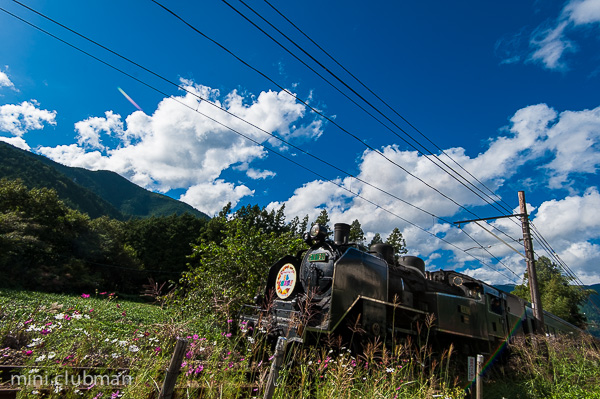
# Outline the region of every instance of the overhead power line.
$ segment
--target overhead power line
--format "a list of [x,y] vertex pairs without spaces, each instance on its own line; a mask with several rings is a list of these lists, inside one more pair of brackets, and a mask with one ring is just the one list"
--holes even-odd
[[[404,167],[391,159],[379,150],[369,145],[362,139],[345,128],[323,113],[312,106],[305,100],[291,93],[280,84],[266,74],[244,60],[232,51],[217,41],[210,37],[172,10],[156,0],[150,0],[154,3],[180,21],[195,32],[219,47],[244,65],[257,73],[268,81],[276,86],[281,90],[294,98],[298,102],[302,104],[316,114],[323,118],[346,134],[353,138],[368,149],[375,153],[403,171],[408,175],[417,180],[446,199],[454,204],[461,209],[477,217],[478,215],[455,200],[451,197],[440,190],[409,171]],[[495,229],[508,236],[508,235],[494,226]]]
[[357,82],[378,100],[430,143],[451,160],[489,192],[493,196],[497,197],[499,201],[503,202],[509,208],[505,208],[509,214],[511,210],[510,205],[503,201],[501,197],[496,194],[455,160],[448,154],[431,140],[422,132],[411,123],[387,102],[371,89],[328,52],[287,17],[267,0],[263,1],[287,22],[307,39],[337,65]]
[[[335,185],[344,190],[349,192],[353,197],[359,198],[395,217],[403,221],[444,242],[454,248],[463,251],[458,246],[432,233],[420,226],[360,195],[352,192],[345,187],[278,152],[272,149],[244,134],[226,125],[182,102],[176,99],[172,98],[175,101],[195,112],[224,127],[254,143],[254,144],[262,147],[266,150],[286,159],[301,168],[306,170],[327,182]],[[169,98],[168,94],[140,79],[89,53],[28,21],[2,8],[0,8],[4,12],[18,19],[43,33],[48,35],[68,46],[121,73],[155,91]],[[464,251],[468,255],[482,264],[487,266],[495,270],[500,274],[511,280],[511,277],[503,273],[494,267],[484,262],[480,259]],[[467,234],[474,242],[481,246],[474,238]],[[518,276],[511,270],[511,271],[518,279]]]
[[[377,107],[374,105],[342,79],[292,39],[245,2],[242,0],[238,0],[247,8],[301,51],[365,103],[391,123],[417,145],[423,149],[430,155],[464,181],[464,183],[443,167],[432,159],[428,158],[429,161],[433,163],[445,172],[454,178],[461,184],[480,198],[493,207],[498,200],[494,199],[454,169],[418,140],[394,122]],[[293,23],[271,4],[265,0],[265,2],[305,37],[331,59],[370,93],[400,118],[409,126],[423,137],[439,151],[451,160],[465,172],[481,185],[487,189],[492,195],[500,200],[502,199],[474,176],[442,149],[438,146],[379,96],[375,93],[326,51],[304,32]],[[221,0],[263,33],[306,66],[320,77],[333,86],[330,82],[300,59],[284,46],[241,12],[225,0]],[[423,155],[426,155],[411,143],[399,135],[388,126],[383,123],[368,111],[344,94],[345,97],[349,99],[361,109],[380,123],[408,145]],[[496,208],[500,212],[506,211],[511,214],[510,207],[503,210]],[[479,191],[486,199],[472,189]],[[474,188],[468,187],[467,184]]]

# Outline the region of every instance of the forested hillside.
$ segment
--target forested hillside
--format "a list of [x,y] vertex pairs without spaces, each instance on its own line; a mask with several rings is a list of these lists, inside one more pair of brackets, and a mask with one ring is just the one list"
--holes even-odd
[[92,171],[81,168],[68,167],[55,162],[45,157],[21,150],[6,143],[0,141],[0,178],[15,179],[21,179],[28,188],[40,188],[44,187],[54,189],[65,204],[74,209],[87,214],[92,218],[106,216],[116,219],[123,220],[134,217],[162,216],[187,213],[200,217],[208,218],[208,216],[189,205],[166,196],[148,191],[130,182],[116,173],[108,171]]
[[207,220],[190,214],[162,216],[121,221],[104,216],[92,219],[86,214],[68,207],[60,198],[55,190],[46,188],[29,188],[20,180],[0,179],[0,286],[11,288],[58,292],[78,292],[98,289],[117,291],[121,293],[139,294],[150,280],[160,284],[170,280],[178,281],[182,273],[186,270],[192,243],[196,242],[204,230]]

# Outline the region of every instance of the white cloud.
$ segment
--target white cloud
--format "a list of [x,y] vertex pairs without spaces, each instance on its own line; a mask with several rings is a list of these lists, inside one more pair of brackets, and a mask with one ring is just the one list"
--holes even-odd
[[572,21],[576,25],[580,25],[596,23],[600,23],[600,1],[596,0],[572,0],[564,7],[564,14],[568,16],[568,19]]
[[568,21],[564,21],[553,28],[536,31],[531,39],[530,44],[535,50],[530,56],[531,60],[541,62],[547,69],[564,69],[566,66],[562,59],[565,52],[575,50],[573,43],[566,39],[564,32],[568,25]]
[[7,104],[0,106],[0,131],[8,132],[18,137],[22,137],[27,131],[34,130],[39,130],[44,128],[44,124],[56,125],[56,111],[50,111],[39,108],[39,104],[33,99],[31,102],[25,101],[20,104]]
[[575,51],[576,47],[572,41],[567,38],[568,34],[572,29],[600,23],[600,0],[571,0],[565,6],[553,27],[545,29],[538,29],[533,35],[530,42],[531,47],[535,49],[529,59],[541,62],[546,68],[558,70],[566,68],[564,61],[564,57],[565,53]]
[[211,216],[217,214],[229,201],[234,208],[242,197],[254,195],[254,190],[249,189],[246,185],[235,186],[231,183],[225,182],[219,179],[215,181],[196,185],[189,188],[185,194],[180,197],[180,200],[202,211]]
[[104,133],[108,135],[116,135],[122,137],[124,136],[123,129],[123,124],[121,120],[121,116],[110,111],[106,111],[105,114],[106,118],[98,117],[92,117],[82,121],[75,123],[75,129],[78,133],[77,138],[78,144],[94,149],[105,149],[105,146],[101,144],[101,134]]
[[[412,253],[438,261],[436,251],[453,251],[455,258],[455,267],[462,267],[474,254],[503,273],[480,271],[472,273],[487,281],[506,282],[506,275],[510,280],[519,279],[510,270],[521,276],[525,268],[524,259],[513,251],[523,252],[522,244],[496,231],[514,250],[503,244],[474,223],[466,225],[463,232],[450,224],[427,214],[432,213],[446,220],[451,219],[460,211],[460,207],[401,170],[373,151],[364,151],[359,166],[358,179],[347,177],[336,181],[342,188],[325,181],[312,181],[295,190],[294,195],[286,201],[269,204],[269,210],[285,205],[286,212],[290,217],[308,214],[312,222],[325,207],[333,223],[342,222],[349,223],[358,218],[369,239],[377,232],[385,238],[394,227],[400,228]],[[584,252],[569,249],[576,242],[582,248],[597,249],[593,241],[600,238],[600,196],[594,187],[578,193],[582,185],[578,175],[595,176],[600,159],[600,149],[597,144],[600,138],[600,107],[592,110],[557,112],[543,103],[521,109],[514,114],[507,129],[501,130],[509,134],[492,139],[487,150],[474,157],[469,157],[462,148],[452,148],[444,151],[494,191],[516,174],[527,163],[541,165],[535,173],[546,172],[541,178],[535,175],[537,185],[572,190],[570,197],[545,202],[536,208],[529,204],[527,210],[535,215],[534,221],[544,237],[556,245],[555,250],[570,258],[575,269],[586,272],[584,257],[577,257]],[[427,157],[412,151],[404,151],[393,145],[380,149],[385,156],[461,204],[469,206],[485,204],[482,200],[430,162]],[[492,224],[514,239],[522,236],[521,226],[513,220],[501,219]],[[352,195],[349,191],[359,194],[379,206]],[[413,205],[409,205],[386,194],[382,190]],[[416,225],[408,224],[396,216],[406,219]],[[437,239],[434,235],[443,238],[453,245]],[[363,183],[357,179],[368,182],[380,190]],[[461,249],[472,249],[466,255]],[[485,249],[477,248],[481,244]]]
[[0,71],[0,87],[4,87],[13,88],[14,90],[14,85],[5,72]]
[[554,153],[554,159],[545,166],[551,173],[549,187],[558,188],[568,184],[569,176],[575,173],[595,174],[600,166],[600,107],[595,109],[576,112],[568,111],[561,113],[558,122],[547,131],[547,148]]
[[246,172],[246,175],[253,180],[257,180],[271,178],[277,175],[275,172],[267,170],[261,170],[250,168],[248,163],[242,163],[234,167],[233,169]]
[[30,147],[22,137],[4,137],[0,136],[0,141],[5,142],[23,150],[30,151]]
[[[287,147],[262,131],[272,132],[288,140],[315,140],[322,132],[322,125],[315,121],[313,115],[306,116],[305,106],[296,103],[294,97],[284,92],[261,92],[258,97],[244,96],[234,91],[222,97],[219,91],[183,79],[186,92],[180,96],[162,99],[152,116],[137,111],[126,117],[124,124],[121,116],[110,111],[106,112],[104,117],[94,117],[75,123],[78,145],[39,148],[39,152],[61,163],[93,169],[105,169],[114,171],[126,177],[135,183],[150,189],[164,192],[178,188],[192,188],[181,198],[208,213],[219,210],[229,201],[236,203],[242,196],[251,195],[254,191],[243,185],[234,186],[219,179],[223,171],[236,167],[252,179],[263,179],[275,176],[273,172],[251,168],[252,162],[268,155],[265,149],[255,143],[268,143],[284,152]],[[198,96],[212,101],[228,110],[231,114],[226,113],[205,101],[200,101]],[[200,192],[207,197],[205,201],[199,198]],[[256,127],[244,123],[242,119],[249,121]]]

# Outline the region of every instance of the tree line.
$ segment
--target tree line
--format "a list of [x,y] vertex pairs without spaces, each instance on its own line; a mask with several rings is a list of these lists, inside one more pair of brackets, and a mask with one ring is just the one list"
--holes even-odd
[[[0,179],[0,285],[5,287],[58,292],[85,292],[95,290],[113,290],[138,296],[149,280],[161,283],[169,281],[178,287],[181,303],[197,311],[203,307],[210,310],[217,306],[239,307],[242,303],[249,303],[264,282],[270,265],[286,254],[294,254],[307,247],[301,236],[314,222],[329,227],[330,221],[326,209],[310,224],[308,215],[286,222],[285,207],[269,211],[256,205],[243,206],[234,212],[228,203],[217,216],[208,220],[187,214],[133,219],[123,221],[102,217],[94,219],[65,205],[53,189],[40,188],[28,189],[20,180]],[[578,289],[548,258],[542,257],[536,261],[544,308],[575,325],[584,326],[586,318],[579,308],[590,296],[590,291]],[[384,241],[377,233],[368,244],[359,221],[353,220],[350,230],[350,241],[367,246]],[[399,229],[395,228],[385,241],[394,247],[397,257],[407,252],[406,242]],[[515,288],[515,294],[529,301],[528,282]]]

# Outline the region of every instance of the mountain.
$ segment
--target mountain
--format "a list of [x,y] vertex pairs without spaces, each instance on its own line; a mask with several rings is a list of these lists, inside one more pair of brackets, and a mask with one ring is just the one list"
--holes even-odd
[[60,197],[68,206],[87,214],[92,218],[99,217],[105,215],[115,219],[123,220],[132,217],[145,217],[189,213],[195,216],[209,219],[207,215],[184,203],[161,194],[151,192],[142,188],[113,172],[107,171],[91,171],[86,169],[64,166],[45,157],[22,150],[0,141],[0,178],[15,179],[21,179],[28,188],[39,188],[43,187],[55,189]]

